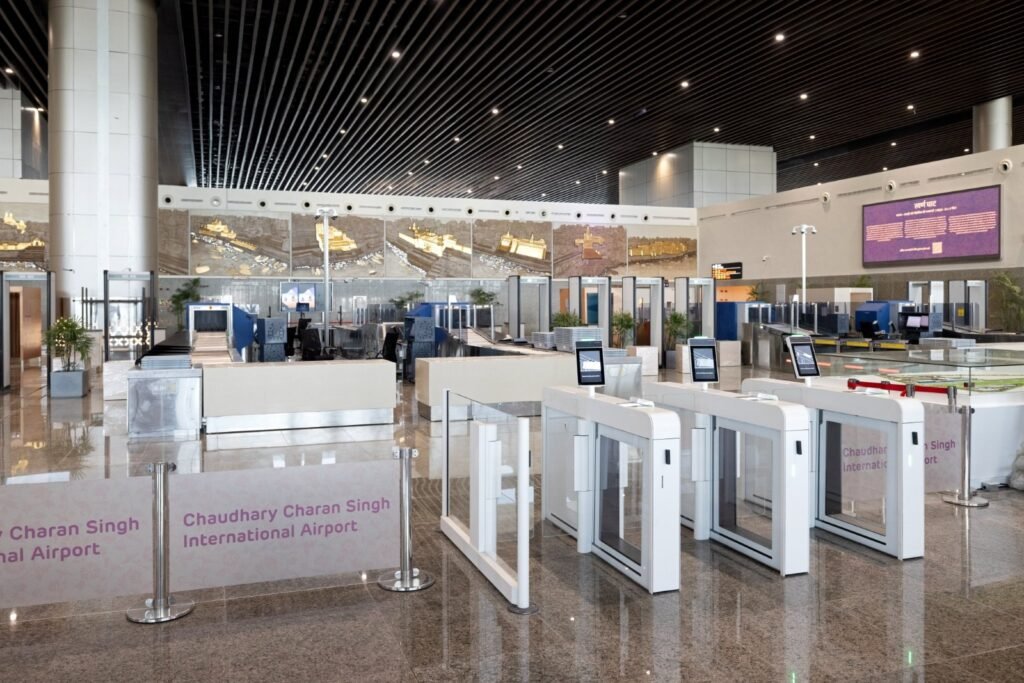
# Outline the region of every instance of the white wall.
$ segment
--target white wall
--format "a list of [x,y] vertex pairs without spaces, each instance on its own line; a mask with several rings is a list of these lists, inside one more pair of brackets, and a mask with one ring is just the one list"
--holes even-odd
[[18,178],[22,177],[21,159],[22,155],[22,143],[21,122],[22,118],[21,103],[21,92],[16,89],[6,89],[0,88],[0,178]]
[[[950,271],[1001,267],[1007,268],[1024,266],[1024,146],[956,157],[935,162],[780,193],[747,200],[698,208],[699,239],[698,268],[700,274],[709,275],[712,262],[743,261],[745,280],[800,278],[800,237],[790,235],[792,226],[804,223],[815,225],[819,234],[808,238],[808,277],[868,274],[897,274],[929,271],[942,274],[948,280]],[[992,185],[1002,185],[1001,256],[1000,260],[864,268],[862,264],[862,205]],[[1009,174],[1002,174],[997,167],[1002,159],[1010,159],[1015,167]],[[898,186],[895,191],[887,192],[886,185],[892,179]],[[827,204],[820,201],[825,192],[830,196]]]

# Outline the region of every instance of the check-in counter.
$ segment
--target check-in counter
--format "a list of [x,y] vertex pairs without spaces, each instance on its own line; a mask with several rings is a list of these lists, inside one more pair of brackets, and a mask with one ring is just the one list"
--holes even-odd
[[572,385],[576,383],[575,357],[571,354],[551,352],[512,356],[442,358],[421,358],[416,360],[416,396],[421,416],[432,421],[442,420],[446,389],[484,403],[537,402],[542,401],[544,387],[559,385]]
[[279,362],[273,363],[239,363],[203,368],[203,409],[207,433],[292,429],[393,423],[396,403],[395,365],[388,360],[357,361]]

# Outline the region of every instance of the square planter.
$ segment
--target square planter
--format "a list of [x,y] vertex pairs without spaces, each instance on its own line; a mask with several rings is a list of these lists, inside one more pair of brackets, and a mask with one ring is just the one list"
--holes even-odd
[[70,371],[53,371],[50,375],[50,381],[49,394],[50,398],[80,398],[85,396],[88,390],[88,384],[85,370],[72,370]]

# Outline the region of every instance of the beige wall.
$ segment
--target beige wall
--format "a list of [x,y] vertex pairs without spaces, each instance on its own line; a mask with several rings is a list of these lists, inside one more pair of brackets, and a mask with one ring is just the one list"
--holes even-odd
[[[698,209],[699,237],[698,272],[707,277],[713,262],[743,261],[745,281],[770,280],[798,281],[800,277],[800,237],[789,234],[794,225],[808,223],[816,226],[819,234],[808,237],[808,276],[814,286],[850,286],[860,274],[870,274],[878,296],[888,297],[905,290],[906,274],[913,273],[913,279],[987,277],[993,268],[1018,268],[1024,265],[1024,145],[985,153],[964,155],[936,162],[794,190],[763,197]],[[985,186],[1002,185],[1001,260],[993,261],[958,262],[951,264],[864,268],[861,262],[862,205]],[[1015,168],[1008,174],[1000,173],[998,165],[1003,158],[1011,160]],[[892,179],[897,185],[896,191],[888,191],[885,184]],[[830,196],[827,204],[820,201],[825,192]]]

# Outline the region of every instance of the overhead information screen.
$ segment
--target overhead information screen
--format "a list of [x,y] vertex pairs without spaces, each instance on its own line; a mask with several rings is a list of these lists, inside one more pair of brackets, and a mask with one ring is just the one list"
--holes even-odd
[[603,353],[603,348],[577,348],[576,352],[578,385],[583,386],[601,386],[605,384]]
[[794,372],[797,378],[815,377],[820,376],[820,370],[817,362],[812,340],[808,337],[799,337],[791,336],[786,339],[790,349],[790,356],[793,364]]
[[868,266],[891,265],[909,262],[996,259],[1000,257],[1000,230],[1001,222],[1000,185],[868,205],[863,206],[863,265]]
[[719,381],[716,345],[714,339],[692,339],[688,342],[691,364],[691,378],[695,382],[715,383]]

